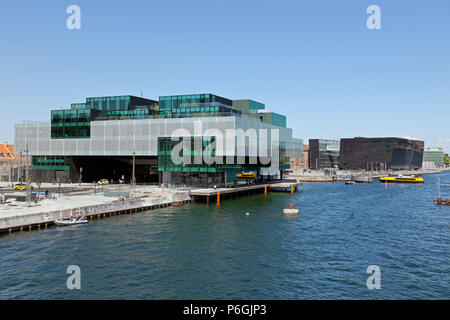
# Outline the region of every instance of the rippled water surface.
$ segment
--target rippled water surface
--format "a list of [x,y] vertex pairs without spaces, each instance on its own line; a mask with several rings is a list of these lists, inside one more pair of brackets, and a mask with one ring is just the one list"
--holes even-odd
[[[426,185],[396,185],[385,187],[377,181],[370,185],[346,185],[338,183],[305,184],[292,200],[300,215],[294,218],[284,217],[281,210],[289,206],[291,195],[282,193],[270,193],[267,199],[262,194],[223,202],[219,209],[214,205],[194,204],[96,220],[86,226],[17,233],[0,237],[0,299],[299,299],[450,299],[450,207],[438,207],[432,203],[437,194],[436,175],[425,176]],[[366,288],[366,267],[377,264],[381,269],[381,290],[371,290]],[[68,290],[66,286],[68,265],[78,265],[81,269],[81,290]],[[440,175],[442,183],[450,183],[450,173]],[[444,196],[450,197],[450,189],[443,186]]]

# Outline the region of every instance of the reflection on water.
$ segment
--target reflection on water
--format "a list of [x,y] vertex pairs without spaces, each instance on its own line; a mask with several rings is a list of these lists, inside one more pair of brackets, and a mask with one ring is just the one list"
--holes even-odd
[[[450,207],[436,207],[433,202],[436,197],[436,175],[425,176],[426,185],[389,185],[387,189],[377,181],[370,185],[346,185],[342,183],[305,184],[299,194],[270,193],[266,199],[263,194],[232,200],[222,201],[221,205],[190,204],[182,207],[172,207],[131,215],[118,216],[100,220],[93,220],[89,225],[27,233],[17,233],[0,238],[0,299],[53,299],[57,298],[76,299],[114,298],[127,299],[308,299],[330,298],[357,299],[450,298],[448,286],[450,278],[449,255]],[[370,265],[380,265],[382,277],[381,289],[371,291],[366,288],[366,268]],[[82,290],[68,290],[66,286],[68,265],[77,265],[81,268]],[[298,217],[286,216],[281,211],[291,203],[300,210]],[[442,184],[450,183],[450,173],[440,175]],[[450,197],[450,189],[440,188],[444,196]]]

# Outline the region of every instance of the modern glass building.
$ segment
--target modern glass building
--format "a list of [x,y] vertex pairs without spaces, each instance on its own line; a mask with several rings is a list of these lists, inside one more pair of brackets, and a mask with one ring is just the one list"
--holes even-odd
[[[32,159],[34,181],[91,182],[102,179],[131,181],[134,158],[136,182],[165,182],[190,185],[223,185],[235,183],[237,174],[244,172],[254,172],[260,180],[289,168],[289,157],[300,157],[302,150],[302,140],[293,138],[292,129],[286,128],[286,116],[265,110],[265,105],[250,99],[233,100],[208,93],[158,97],[158,101],[134,96],[96,97],[87,98],[85,102],[72,104],[70,109],[51,110],[50,122],[19,124],[15,126],[16,152],[25,152],[27,146]],[[174,149],[184,160],[180,164],[173,161]],[[178,151],[177,146],[183,146]]]
[[91,121],[96,120],[118,120],[126,118],[133,119],[144,119],[151,115],[157,113],[158,102],[152,100],[131,96],[117,96],[115,97],[109,97],[87,98],[85,103],[77,103],[71,105],[71,109],[65,110],[55,110],[51,111],[51,135],[52,139],[64,139],[71,138],[86,139],[90,138]]
[[406,169],[410,170],[422,168],[422,164],[424,151],[424,141],[405,139],[392,137],[380,138],[373,138],[357,137],[351,138],[341,139],[340,149],[339,168],[344,169],[385,170],[383,169],[402,170]]
[[442,147],[426,147],[423,154],[423,168],[443,167],[444,165],[444,151]]
[[309,168],[314,170],[323,169],[330,169],[337,168],[339,163],[339,159],[340,143],[338,140],[310,139],[309,142],[309,155],[308,153]]

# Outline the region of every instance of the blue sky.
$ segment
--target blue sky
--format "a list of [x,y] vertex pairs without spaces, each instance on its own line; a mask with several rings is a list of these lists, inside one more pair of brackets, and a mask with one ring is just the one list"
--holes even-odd
[[[0,106],[1,110],[0,141],[13,142],[13,124],[27,120],[44,121],[49,119],[51,109],[69,107],[70,103],[84,101],[86,97],[131,94],[156,99],[161,95],[210,92],[232,99],[250,98],[265,103],[267,108],[286,115],[296,137],[305,139],[321,137],[334,138],[361,136],[407,136],[424,140],[427,145],[442,145],[450,152],[450,1],[402,1],[361,0],[355,1],[255,1],[251,0],[203,1],[87,1],[25,1],[18,0],[0,2]],[[66,9],[71,3],[81,7],[81,30],[67,30],[66,25]],[[381,30],[370,30],[366,27],[367,7],[373,3],[381,7]]]

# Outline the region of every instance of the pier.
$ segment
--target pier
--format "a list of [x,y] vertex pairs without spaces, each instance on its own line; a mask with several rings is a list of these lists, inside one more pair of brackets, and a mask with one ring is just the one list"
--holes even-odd
[[206,201],[207,204],[209,204],[211,200],[216,200],[217,203],[220,203],[220,199],[232,198],[264,192],[271,191],[291,192],[295,192],[299,189],[297,188],[303,184],[292,179],[292,181],[275,182],[264,184],[248,185],[240,187],[226,188],[217,188],[195,189],[190,191],[189,194],[192,200],[192,202],[197,201]]
[[[97,219],[96,220],[123,214],[130,214],[172,206],[182,205],[190,202],[190,198],[186,192],[176,192],[172,193],[162,193],[159,197],[152,194],[151,196],[143,195],[133,197],[115,198],[111,198],[111,201],[104,201],[105,198],[100,195],[74,195],[68,196],[63,199],[49,200],[55,202],[28,207],[13,207],[5,211],[0,211],[0,234],[22,231],[42,230],[54,226],[56,220],[67,219],[74,217],[85,217],[89,220]],[[81,205],[83,204],[96,201],[97,203],[89,205]],[[63,200],[60,208],[55,207]]]
[[153,204],[146,204],[138,200],[132,200],[121,203],[113,203],[104,205],[92,206],[57,211],[45,213],[39,213],[27,215],[4,218],[0,218],[0,233],[9,233],[19,231],[28,231],[44,229],[55,225],[55,220],[67,219],[74,217],[78,217],[85,216],[88,220],[101,219],[118,215],[130,214],[172,206],[177,206],[191,201],[189,200],[184,200],[167,203]]

